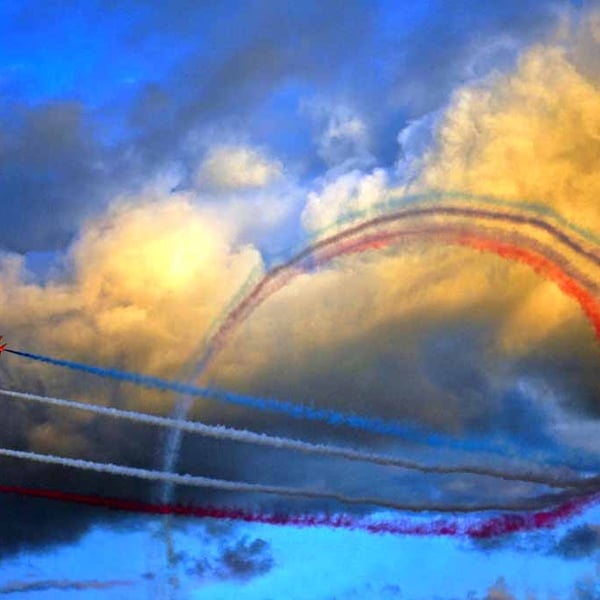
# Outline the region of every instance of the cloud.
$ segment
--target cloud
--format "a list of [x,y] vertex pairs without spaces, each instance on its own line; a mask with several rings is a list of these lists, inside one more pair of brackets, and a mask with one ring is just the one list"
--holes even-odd
[[576,69],[561,46],[537,45],[523,54],[516,72],[491,78],[489,82],[475,87],[466,87],[456,92],[438,130],[435,145],[428,155],[420,178],[414,187],[465,191],[477,194],[491,194],[508,199],[537,201],[553,207],[569,220],[593,229],[599,225],[599,219],[594,200],[600,186],[597,169],[600,158],[599,146],[600,118],[600,88]]
[[[62,260],[61,266],[44,284],[30,280],[22,257],[5,254],[0,271],[3,332],[13,347],[30,348],[87,362],[180,378],[191,359],[200,351],[205,334],[253,269],[262,267],[260,255],[252,246],[239,246],[186,195],[174,194],[158,197],[122,199],[100,216],[86,223]],[[107,419],[91,419],[69,412],[27,408],[18,404],[11,406],[9,424],[0,434],[2,445],[118,463],[155,467],[156,458],[151,450],[161,438],[151,429],[116,426]],[[100,381],[36,368],[23,362],[3,361],[1,368],[6,385],[87,401],[165,414],[170,410],[172,399],[137,389],[126,389]],[[28,485],[34,477],[38,486],[71,488],[75,481],[69,470],[45,469],[4,461],[5,478]],[[34,538],[40,542],[81,531],[92,512],[82,511],[82,519],[73,519],[59,507],[49,506],[46,524]],[[108,478],[103,485],[104,494],[142,496],[147,493],[147,485]],[[21,527],[5,529],[5,552],[33,538]],[[77,475],[78,490],[95,491],[94,476]],[[34,511],[22,521],[35,523]],[[11,499],[2,499],[9,507]]]
[[215,555],[209,558],[205,557],[196,561],[195,565],[187,568],[188,573],[204,578],[231,579],[246,581],[269,572],[275,566],[270,546],[265,540],[258,538],[251,540],[244,536],[230,543],[224,541]]
[[358,170],[353,170],[325,181],[321,190],[310,192],[302,216],[302,222],[307,230],[314,232],[333,226],[340,218],[346,214],[358,211],[366,212],[380,204],[385,196],[387,189],[387,173],[382,169],[375,169],[368,174]]
[[222,146],[211,149],[199,168],[196,175],[196,183],[201,189],[205,187],[219,191],[228,191],[244,189],[265,187],[282,177],[283,166],[279,161],[270,160],[255,149],[241,146]]
[[600,528],[592,526],[588,524],[584,524],[573,528],[566,532],[556,544],[555,552],[565,558],[570,559],[578,559],[591,556],[600,549]]
[[367,124],[356,112],[342,104],[328,103],[323,100],[314,100],[312,101],[304,101],[301,106],[301,112],[308,114],[313,120],[316,131],[315,139],[319,156],[329,168],[335,168],[340,171],[344,171],[363,166],[368,166],[373,163],[374,158],[369,149],[370,145],[370,136]]
[[[354,168],[375,157],[389,164],[394,159],[396,131],[407,117],[416,118],[439,107],[456,85],[515,54],[514,49],[552,29],[557,20],[556,2],[517,2],[461,4],[451,10],[436,1],[425,18],[418,9],[392,6],[374,10],[372,2],[338,3],[305,2],[300,12],[290,3],[247,4],[241,9],[233,3],[202,3],[196,6],[185,0],[172,1],[167,8],[156,3],[126,9],[109,0],[80,12],[81,21],[94,23],[98,37],[110,31],[111,41],[99,55],[95,36],[83,41],[72,31],[63,12],[44,0],[12,10],[5,26],[8,40],[15,36],[15,47],[28,46],[22,27],[38,33],[51,21],[60,32],[68,31],[71,47],[91,48],[62,75],[71,85],[48,85],[44,67],[59,68],[64,58],[54,39],[45,47],[23,55],[24,69],[11,65],[24,79],[0,107],[3,134],[0,143],[0,193],[6,200],[0,227],[3,248],[13,251],[64,249],[84,219],[102,211],[115,193],[129,193],[156,171],[178,162],[193,180],[198,158],[187,151],[190,137],[224,131],[259,139],[266,148],[284,148],[309,170],[322,155],[331,165],[351,158]],[[325,120],[319,145],[312,147],[306,131],[310,126],[298,109],[302,102],[314,97],[339,99],[340,107],[351,102],[352,108],[332,108]],[[103,79],[94,78],[91,65],[103,59]],[[477,70],[471,65],[480,52],[487,58]],[[32,102],[27,96],[32,87],[41,100]],[[48,218],[47,206],[52,205],[52,218]],[[48,62],[36,60],[38,51]]]
[[0,226],[0,247],[12,251],[49,250],[66,245],[77,229],[82,219],[94,213],[106,200],[106,194],[110,189],[110,167],[95,134],[94,125],[84,106],[77,102],[56,100],[33,107],[22,104],[0,104],[0,121],[2,129],[0,140],[0,192],[3,198]]

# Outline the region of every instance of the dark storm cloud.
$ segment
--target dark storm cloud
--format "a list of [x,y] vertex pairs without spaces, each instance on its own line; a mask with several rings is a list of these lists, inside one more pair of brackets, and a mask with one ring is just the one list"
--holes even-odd
[[555,552],[561,556],[568,559],[578,559],[588,557],[594,554],[600,550],[600,528],[586,524],[570,529],[556,544]]
[[269,543],[260,538],[250,539],[246,536],[233,539],[226,538],[221,540],[218,550],[211,556],[204,556],[199,558],[188,555],[181,555],[180,560],[185,566],[187,574],[204,579],[232,579],[246,581],[270,571],[275,564]]
[[6,249],[21,251],[51,249],[65,242],[75,231],[80,221],[106,195],[107,171],[100,148],[94,139],[93,125],[86,117],[83,106],[75,102],[57,101],[33,107],[22,105],[0,106],[0,119],[2,126],[0,137],[0,246]]

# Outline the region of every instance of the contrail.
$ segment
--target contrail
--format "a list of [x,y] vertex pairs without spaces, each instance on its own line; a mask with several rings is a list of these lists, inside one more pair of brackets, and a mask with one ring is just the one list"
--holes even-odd
[[569,220],[549,206],[538,201],[524,200],[506,200],[497,196],[474,194],[464,191],[453,191],[433,190],[428,192],[408,194],[404,193],[396,196],[388,196],[385,200],[370,208],[351,211],[339,217],[337,221],[313,233],[313,239],[318,239],[323,237],[330,231],[343,225],[348,225],[357,221],[365,221],[375,213],[392,210],[396,212],[405,209],[411,205],[424,205],[452,200],[462,200],[472,204],[477,203],[513,210],[520,210],[550,218],[560,225],[564,226],[596,246],[600,246],[600,238],[591,231]]
[[263,398],[212,388],[195,386],[175,381],[109,368],[100,367],[7,348],[4,352],[52,365],[138,385],[151,389],[176,392],[184,395],[213,400],[268,412],[282,414],[297,419],[322,422],[334,426],[344,426],[372,433],[393,436],[420,443],[427,443],[441,445],[452,445],[455,441],[441,434],[431,433],[424,437],[418,427],[374,417],[369,417],[325,408],[321,409],[272,398]]
[[112,580],[106,581],[88,580],[57,580],[23,581],[10,581],[0,587],[0,594],[20,594],[29,592],[58,590],[69,591],[96,590],[102,590],[125,586],[131,586],[136,583],[130,580]]
[[[415,229],[408,232],[377,232],[366,238],[359,238],[347,244],[345,236],[336,242],[329,254],[315,258],[313,262],[320,265],[345,252],[358,251],[377,243],[388,243],[404,235],[422,236],[426,235],[449,236],[443,241],[471,246],[475,249],[493,252],[505,258],[510,258],[527,265],[541,275],[557,283],[561,290],[575,299],[594,328],[596,336],[600,336],[600,308],[595,297],[574,280],[582,278],[587,285],[592,285],[583,275],[570,273],[572,266],[560,264],[555,265],[540,254],[549,253],[555,262],[562,262],[558,254],[535,241],[525,239],[512,232],[509,237],[517,238],[521,244],[527,242],[540,252],[539,257],[535,252],[515,251],[511,253],[509,244],[500,245],[488,244],[474,235],[469,236],[461,231],[445,226]],[[274,292],[282,288],[292,277],[301,272],[297,260],[293,259],[280,271],[275,270],[265,277],[231,314],[216,335],[200,363],[200,371],[205,368],[225,341],[225,337],[232,333],[234,327],[248,317],[255,308]],[[457,446],[457,441],[430,432],[425,438],[422,431],[408,430],[405,425],[403,432],[398,431],[397,424],[388,429],[389,422],[363,422],[364,417],[353,417],[339,422],[339,414],[324,409],[315,413],[315,409],[307,409],[310,414],[290,415],[299,418],[310,418],[314,416],[333,425],[340,424],[381,434],[399,435],[407,439],[438,445]],[[164,451],[163,469],[173,471],[181,441],[181,433],[174,429],[167,440]],[[184,421],[191,406],[191,399],[183,397],[179,400],[173,417]],[[482,449],[480,444],[461,441],[458,445],[461,449]]]
[[568,492],[525,499],[518,502],[492,502],[478,505],[468,504],[402,503],[383,498],[367,496],[348,496],[337,492],[260,484],[225,480],[187,474],[169,473],[160,471],[58,456],[4,448],[0,448],[0,456],[71,468],[139,479],[195,487],[216,489],[241,493],[247,492],[300,498],[330,500],[353,505],[367,505],[407,512],[467,513],[493,511],[510,511],[535,510],[552,506],[566,499],[570,499],[589,494],[588,490],[572,490]]
[[[489,210],[475,209],[453,206],[410,209],[377,217],[363,223],[356,225],[313,244],[286,262],[270,271],[255,287],[231,312],[211,341],[205,357],[201,358],[200,363],[207,363],[222,345],[223,339],[261,303],[273,293],[285,285],[297,274],[304,272],[302,265],[305,260],[323,250],[332,249],[339,243],[373,229],[411,219],[425,217],[463,217],[473,219],[485,219],[506,224],[519,226],[528,225],[548,234],[577,254],[600,266],[600,256],[594,251],[588,250],[570,236],[552,225],[539,218]],[[280,278],[286,279],[281,284],[276,281]],[[336,256],[334,249],[331,254],[331,258]]]
[[183,421],[175,419],[68,400],[3,389],[0,389],[0,395],[12,397],[31,402],[84,411],[90,413],[129,421],[141,424],[175,429],[208,437],[258,445],[310,454],[370,463],[384,466],[395,467],[427,473],[440,474],[457,474],[462,473],[497,478],[504,480],[546,485],[557,488],[567,488],[588,487],[593,480],[589,478],[571,477],[562,477],[558,475],[547,475],[531,472],[507,471],[493,468],[464,465],[441,466],[425,464],[391,456],[367,452],[326,444],[315,444],[289,438],[264,434],[222,426],[212,426],[197,422]]
[[[587,250],[576,240],[556,227],[540,218],[499,211],[465,208],[458,206],[411,208],[377,217],[350,227],[341,232],[331,235],[309,246],[281,265],[270,270],[239,303],[222,322],[211,340],[204,354],[197,364],[195,375],[199,377],[206,369],[237,325],[243,321],[270,295],[283,287],[299,273],[304,271],[303,262],[319,252],[372,229],[412,218],[445,216],[462,217],[470,219],[489,219],[493,222],[499,222],[515,226],[530,226],[546,233],[579,255],[593,262],[596,266],[600,265],[600,258],[596,252]],[[561,276],[557,282],[562,290],[574,296],[593,325],[596,335],[600,337],[600,311],[596,299],[578,285],[570,285],[568,277]],[[163,468],[169,471],[173,470],[177,461],[182,439],[182,431],[173,429],[167,439],[163,454]],[[190,397],[182,394],[178,400],[174,413],[175,418],[185,421],[193,402]],[[556,271],[548,268],[549,262],[529,261],[522,255],[513,257],[532,266],[539,274],[556,275]],[[501,256],[510,257],[506,252],[502,253],[491,247],[483,248],[479,245],[480,250],[494,251]],[[166,485],[163,489],[163,500],[167,501],[170,496],[170,490]],[[466,238],[458,241],[466,245]],[[334,250],[329,258],[335,257]]]
[[450,519],[444,518],[419,522],[403,518],[361,518],[347,514],[310,514],[268,513],[232,508],[218,508],[211,506],[195,506],[175,504],[155,503],[53,490],[29,488],[17,486],[0,485],[0,493],[12,494],[144,514],[167,515],[237,521],[278,526],[289,526],[302,528],[323,527],[361,531],[376,534],[427,536],[462,536],[481,539],[506,534],[552,528],[598,502],[600,494],[596,493],[568,500],[553,508],[527,513],[508,513],[481,519],[474,522],[464,519]]

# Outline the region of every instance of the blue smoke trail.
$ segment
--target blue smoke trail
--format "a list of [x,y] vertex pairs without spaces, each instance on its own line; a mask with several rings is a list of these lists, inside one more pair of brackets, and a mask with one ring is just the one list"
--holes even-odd
[[[353,429],[396,437],[409,441],[439,447],[451,447],[461,450],[482,450],[481,444],[475,441],[458,440],[439,434],[429,432],[425,434],[417,427],[375,417],[367,417],[355,414],[320,408],[269,398],[261,398],[213,388],[201,387],[151,376],[118,370],[113,368],[105,368],[6,348],[5,352],[40,362],[116,380],[126,382],[161,391],[173,392],[190,397],[202,398],[288,416],[297,419],[322,422],[334,426],[346,426]],[[504,444],[497,452],[506,455],[508,450]]]
[[[486,441],[457,439],[438,433],[426,432],[422,428],[376,417],[367,417],[353,413],[349,413],[303,405],[271,398],[263,398],[207,387],[201,387],[151,376],[85,364],[6,348],[5,352],[40,362],[116,380],[126,382],[161,391],[178,393],[189,399],[201,398],[277,414],[282,414],[296,419],[321,422],[333,426],[344,426],[369,433],[386,435],[419,444],[426,444],[430,446],[451,448],[462,451],[481,451],[509,458],[515,455],[515,448],[506,442],[487,440]],[[571,459],[578,469],[594,470],[598,467],[596,462],[591,463],[578,452],[563,451],[557,461],[545,456],[544,461],[549,465],[565,466]]]

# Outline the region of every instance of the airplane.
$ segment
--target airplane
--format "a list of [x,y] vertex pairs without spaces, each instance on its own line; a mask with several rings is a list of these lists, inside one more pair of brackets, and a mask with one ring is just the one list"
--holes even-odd
[[[6,348],[7,344],[8,343],[5,343],[0,345],[0,355],[5,348]],[[1,341],[3,337],[1,334],[0,337],[0,341]]]

